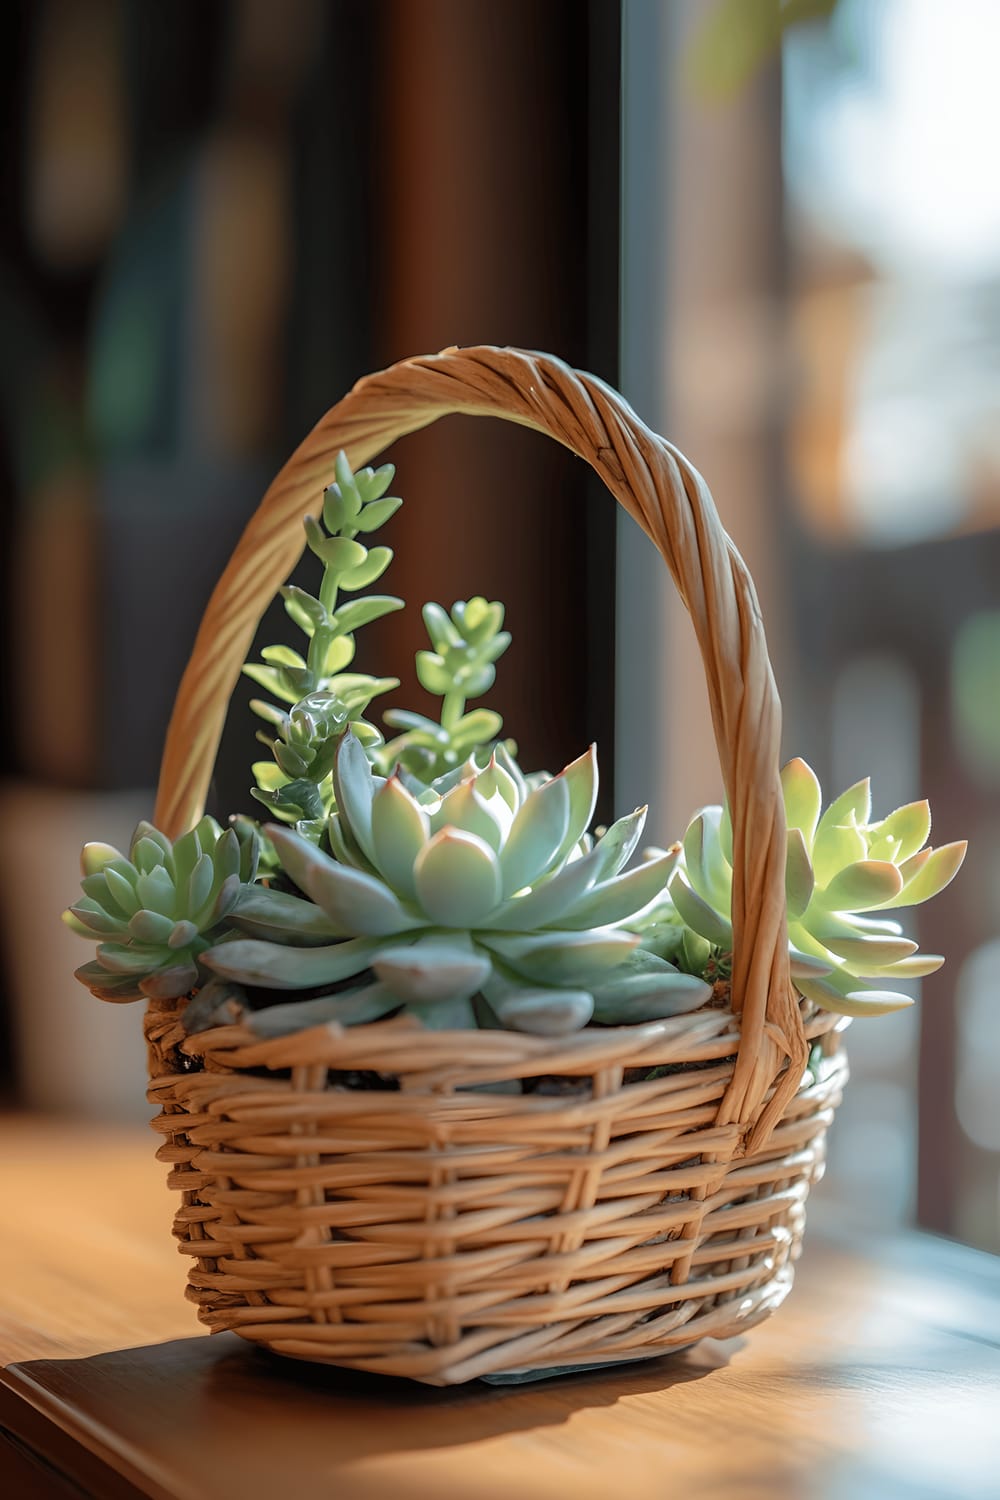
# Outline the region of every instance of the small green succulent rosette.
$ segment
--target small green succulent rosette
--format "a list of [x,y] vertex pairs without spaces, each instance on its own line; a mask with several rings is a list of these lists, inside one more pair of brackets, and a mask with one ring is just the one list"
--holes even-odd
[[224,830],[208,815],[195,828],[173,843],[148,822],[138,824],[127,857],[108,844],[88,843],[82,851],[82,896],[63,915],[64,922],[77,934],[98,942],[96,959],[76,970],[76,977],[98,997],[106,1000],[169,999],[187,995],[208,977],[200,966],[204,951],[218,944],[230,930],[226,924],[242,885],[255,879],[260,842],[251,828]]
[[[870,782],[866,779],[849,788],[823,812],[820,782],[801,758],[787,764],[781,775],[787,825],[786,898],[793,977],[799,992],[827,1010],[850,1016],[877,1015],[909,1006],[913,998],[889,986],[935,973],[944,961],[940,955],[922,955],[893,915],[897,910],[922,903],[937,894],[953,879],[964,859],[966,842],[953,842],[936,848],[925,847],[930,831],[930,811],[926,800],[907,804],[880,821],[871,821]],[[705,955],[731,952],[732,830],[726,809],[714,805],[697,813],[684,836],[682,857],[669,882],[669,897],[680,923],[706,945]],[[669,931],[669,919],[660,911],[660,931]]]
[[[645,808],[621,819],[597,839],[588,835],[599,779],[593,748],[553,778],[527,778],[502,746],[483,767],[474,759],[426,784],[401,769],[379,777],[359,740],[348,732],[341,741],[333,770],[337,810],[328,821],[329,854],[286,827],[267,827],[285,872],[306,898],[257,886],[241,892],[231,920],[248,935],[207,951],[202,961],[222,979],[275,991],[326,990],[306,1001],[256,1012],[250,1023],[269,1035],[328,1019],[353,1024],[377,1019],[403,1006],[430,1028],[497,1026],[545,1035],[570,1034],[592,1021],[610,1024],[649,1021],[699,1007],[711,995],[710,985],[643,948],[628,923],[659,895],[677,859],[672,853],[625,870],[642,832]],[[317,918],[334,941],[318,942]]]

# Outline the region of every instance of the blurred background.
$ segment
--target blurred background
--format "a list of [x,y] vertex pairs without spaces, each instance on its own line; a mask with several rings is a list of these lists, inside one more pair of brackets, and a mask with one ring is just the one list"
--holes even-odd
[[[936,841],[973,840],[960,878],[918,918],[921,946],[949,955],[912,1010],[851,1027],[852,1084],[833,1133],[826,1194],[859,1224],[922,1226],[1000,1251],[1000,379],[1000,95],[995,86],[1000,9],[990,0],[394,0],[13,0],[1,13],[0,252],[0,479],[4,583],[0,1006],[6,1102],[101,1118],[144,1118],[144,1060],[135,1010],[97,1004],[70,976],[87,952],[56,920],[76,888],[78,846],[91,837],[122,843],[150,808],[169,705],[209,591],[268,479],[309,427],[364,372],[410,354],[483,341],[547,349],[611,381],[701,468],[758,584],[785,710],[785,752],[808,758],[831,795],[870,772],[877,816],[921,794],[932,799]],[[528,764],[556,769],[596,737],[601,745],[603,818],[649,800],[653,839],[677,838],[696,807],[721,795],[695,641],[656,554],[575,461],[533,433],[465,418],[405,439],[391,454],[407,504],[386,531],[398,554],[387,582],[411,607],[365,631],[363,670],[401,676],[396,705],[425,707],[410,664],[421,635],[418,604],[480,594],[505,600],[514,637],[493,697]],[[250,685],[234,697],[210,810],[249,810]]]

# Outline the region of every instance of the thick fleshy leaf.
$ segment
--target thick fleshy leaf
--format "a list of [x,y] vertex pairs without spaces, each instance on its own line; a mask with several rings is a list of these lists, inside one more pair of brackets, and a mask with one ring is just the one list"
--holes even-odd
[[417,1019],[424,1027],[434,1030],[474,1030],[477,1025],[476,1015],[471,1001],[467,998],[458,997],[450,1000],[439,1000],[423,1003],[412,1004],[407,1007],[407,1013]]
[[141,979],[139,985],[142,992],[147,998],[159,1000],[179,998],[189,994],[198,982],[199,976],[197,966],[189,960],[172,966],[161,968]]
[[846,825],[826,825],[818,831],[812,847],[811,859],[816,883],[823,890],[841,870],[865,860],[867,856],[867,845],[864,835],[857,827]]
[[551,931],[532,935],[492,933],[480,935],[481,944],[499,957],[505,964],[530,980],[544,984],[575,985],[584,983],[589,991],[600,975],[623,964],[639,942],[638,936],[613,929],[595,929],[583,932]]
[[564,779],[554,778],[531,792],[516,813],[506,842],[500,856],[504,898],[530,885],[552,868],[569,828],[570,800],[569,789]]
[[865,778],[850,787],[834,800],[822,815],[817,830],[817,838],[828,828],[848,826],[861,828],[868,824],[871,816],[871,802],[870,779]]
[[365,558],[340,575],[339,584],[341,589],[352,591],[367,587],[381,576],[390,564],[394,555],[391,548],[381,545],[369,549]]
[[818,894],[817,901],[825,910],[833,912],[855,912],[883,906],[902,891],[903,879],[896,866],[888,862],[862,859],[840,870]]
[[871,972],[872,966],[878,969],[895,964],[917,952],[917,943],[905,938],[884,938],[876,936],[859,936],[852,938],[825,936],[822,941],[830,951],[846,961],[850,971],[862,978]]
[[814,875],[803,833],[799,828],[789,828],[787,834],[786,878],[785,883],[788,914],[790,918],[800,917],[806,910],[814,892]]
[[378,868],[392,887],[407,900],[414,900],[416,893],[414,866],[416,859],[430,837],[430,819],[394,773],[376,794],[372,803],[371,822],[374,857]]
[[683,841],[686,874],[693,889],[712,908],[721,912],[728,912],[731,898],[732,871],[722,852],[719,835],[722,813],[721,806],[709,806],[701,810],[691,821]]
[[495,852],[499,852],[503,839],[503,834],[510,825],[509,818],[502,824],[478,789],[475,781],[467,780],[461,782],[447,794],[431,817],[431,827],[435,833],[446,827],[450,827],[473,834],[488,844]]
[[165,867],[164,851],[158,842],[146,837],[141,837],[134,842],[131,851],[131,861],[141,873],[148,874],[159,868]]
[[929,803],[925,800],[913,802],[899,808],[870,830],[869,854],[871,858],[886,859],[898,864],[908,859],[922,848],[930,835],[931,819]]
[[369,938],[359,938],[323,947],[297,948],[251,939],[235,939],[218,945],[201,954],[201,962],[215,973],[244,984],[284,990],[304,989],[342,981],[366,970],[379,947],[378,941]]
[[261,1038],[275,1038],[333,1022],[346,1026],[370,1023],[399,1008],[400,1001],[381,984],[372,984],[349,992],[267,1007],[250,1013],[245,1019],[251,1030]]
[[109,844],[96,841],[85,843],[81,851],[80,863],[82,876],[98,875],[111,860],[123,861],[124,857],[119,851]]
[[221,1026],[236,1024],[243,1020],[247,1010],[246,995],[241,986],[214,976],[202,986],[183,1011],[180,1018],[183,1028],[189,1035],[198,1033]]
[[232,828],[227,828],[216,841],[213,853],[213,863],[216,874],[221,880],[240,873],[240,844],[235,832]]
[[[564,927],[575,930],[588,927],[605,926],[628,921],[661,895],[678,861],[679,851],[667,851],[658,858],[646,861],[625,875],[612,878],[592,887],[559,921]],[[568,874],[576,866],[570,865],[548,885]],[[596,851],[578,861],[576,865],[586,865]]]
[[889,966],[877,974],[872,974],[866,977],[883,977],[902,982],[926,977],[938,971],[945,962],[943,955],[917,953]]
[[339,862],[373,875],[377,874],[375,867],[361,851],[339,812],[331,814],[327,822],[327,832],[332,853]]
[[353,732],[347,731],[339,744],[334,767],[334,781],[338,810],[365,857],[375,863],[372,829],[372,804],[376,789],[371,764],[364,749]]
[[599,854],[597,862],[599,872],[597,879],[603,882],[618,874],[628,862],[637,846],[645,825],[648,809],[644,805],[615,822],[595,843],[594,852]]
[[630,1024],[652,1021],[690,1012],[703,1006],[712,997],[712,987],[700,978],[686,973],[677,972],[660,975],[633,974],[608,987],[595,997],[594,1019],[604,1024]]
[[587,751],[565,767],[556,780],[562,779],[566,784],[569,794],[569,814],[567,831],[556,855],[556,862],[565,859],[591,824],[596,803],[599,779],[596,744],[591,744]]
[[184,919],[175,923],[167,941],[167,947],[173,950],[178,950],[192,944],[199,936],[199,930],[194,922]]
[[796,979],[796,986],[802,994],[827,1010],[839,1014],[859,1017],[880,1015],[907,1008],[913,1004],[912,998],[902,994],[878,990],[854,990],[843,994],[823,979]]
[[95,960],[80,967],[74,971],[75,977],[83,984],[98,998],[115,1003],[128,1003],[142,998],[142,994],[134,977],[112,974]]
[[162,953],[157,949],[112,943],[98,945],[97,952],[98,960],[106,970],[119,975],[142,975],[155,969],[162,961]]
[[243,885],[230,916],[230,921],[247,935],[265,940],[308,946],[328,944],[332,939],[350,936],[317,905],[294,895],[262,886]]
[[308,896],[344,931],[360,936],[390,935],[424,925],[419,918],[407,911],[382,880],[340,863],[326,855],[295,833],[279,825],[267,825],[265,830],[273,843],[284,870],[301,890]]
[[123,924],[87,898],[83,898],[63,914],[63,918],[74,931],[91,938],[118,935],[123,935]]
[[185,912],[195,912],[202,909],[210,897],[215,877],[214,866],[210,855],[204,852],[197,859],[191,873],[186,891],[183,895],[183,908]]
[[[490,803],[497,797],[505,804],[512,818],[520,804],[520,799],[517,783],[507,770],[499,763],[496,752],[494,752],[488,764],[478,777],[477,788],[482,796]],[[506,825],[509,830],[510,819]]]
[[593,997],[585,990],[536,987],[518,989],[511,987],[502,996],[490,997],[492,1008],[503,1026],[509,1029],[542,1036],[568,1035],[582,1029],[592,1017],[594,1009]]
[[731,923],[707,904],[691,888],[681,873],[677,872],[671,880],[668,889],[676,910],[687,925],[715,946],[727,951],[732,948],[733,938]]
[[[553,876],[540,882],[522,895],[512,896],[482,924],[486,929],[513,932],[530,932],[546,926],[561,924],[565,916],[594,885],[595,868],[589,855],[566,864]],[[597,920],[575,925],[592,927],[604,924]]]
[[375,973],[402,1002],[415,1003],[471,997],[479,990],[491,971],[491,959],[468,943],[451,942],[444,936],[429,936],[412,945],[381,950],[371,963]]
[[166,943],[173,931],[175,925],[172,919],[149,910],[140,910],[131,917],[128,924],[129,934],[139,942],[152,945]]
[[790,961],[790,971],[793,978],[821,977],[832,973],[832,965],[814,956],[805,954],[791,946],[789,955]]
[[419,905],[435,925],[465,929],[474,928],[494,911],[503,896],[500,866],[496,855],[489,845],[475,835],[446,827],[433,836],[420,852],[415,864],[416,891]]
[[174,918],[180,915],[174,884],[168,872],[161,865],[145,873],[141,873],[136,880],[136,891],[142,906],[147,909]]
[[103,882],[110,905],[106,907],[113,915],[119,909],[127,918],[133,915],[141,908],[134,883],[109,864],[100,876],[89,877],[82,882],[84,891],[100,903],[105,905],[99,892],[99,882]]
[[822,797],[820,784],[815,774],[805,761],[800,758],[794,758],[780,771],[787,827],[800,829],[805,837],[807,845],[811,844],[820,816]]
[[947,886],[955,876],[963,863],[967,848],[966,841],[957,841],[929,851],[922,851],[899,867],[904,886],[897,896],[885,903],[888,908],[902,907],[919,904],[931,898]]

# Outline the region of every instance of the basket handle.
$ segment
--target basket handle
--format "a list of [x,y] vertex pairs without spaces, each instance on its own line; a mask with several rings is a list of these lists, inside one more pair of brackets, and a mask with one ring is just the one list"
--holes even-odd
[[740,1122],[752,1130],[747,1149],[763,1144],[798,1086],[807,1051],[800,1013],[789,975],[784,893],[785,822],[778,770],[781,713],[755,590],[744,563],[724,530],[705,481],[675,448],[647,428],[618,394],[602,382],[544,354],[486,346],[405,360],[361,380],[315,427],[277,475],[247,526],[208,604],[176,699],[165,742],[155,821],[172,838],[189,828],[201,814],[231,694],[262,614],[302,553],[301,519],[317,506],[342,448],[356,470],[397,439],[448,414],[490,415],[514,421],[547,434],[584,459],[659,548],[692,619],[703,658],[715,735],[734,828],[732,1005],[741,1018],[741,1041],[732,1083],[720,1106],[720,1123]]

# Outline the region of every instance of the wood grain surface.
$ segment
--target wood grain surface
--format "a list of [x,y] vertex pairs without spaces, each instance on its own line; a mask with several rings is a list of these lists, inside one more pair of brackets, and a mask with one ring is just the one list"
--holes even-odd
[[0,1122],[0,1429],[0,1491],[7,1500],[92,1496],[113,1500],[139,1495],[164,1500],[502,1500],[588,1500],[620,1492],[634,1500],[694,1495],[714,1500],[978,1500],[1000,1496],[1000,1267],[992,1258],[917,1234],[860,1251],[847,1241],[819,1202],[794,1291],[775,1317],[742,1340],[703,1343],[671,1358],[517,1387],[470,1386],[448,1391],[295,1363],[255,1350],[232,1335],[203,1335],[182,1295],[184,1269],[169,1233],[172,1205],[147,1132],[17,1118]]

